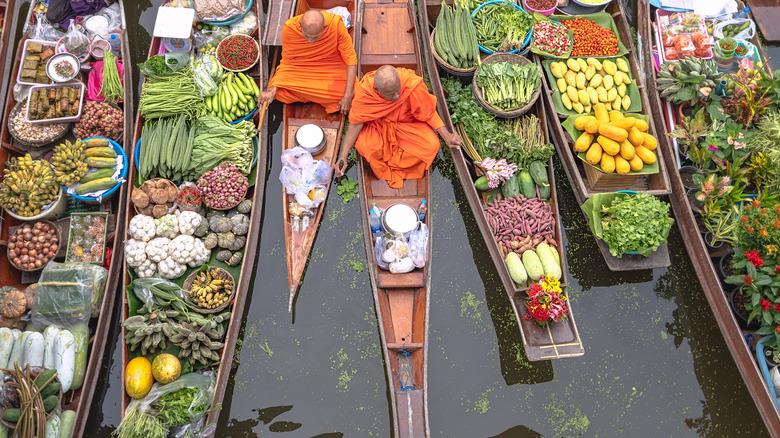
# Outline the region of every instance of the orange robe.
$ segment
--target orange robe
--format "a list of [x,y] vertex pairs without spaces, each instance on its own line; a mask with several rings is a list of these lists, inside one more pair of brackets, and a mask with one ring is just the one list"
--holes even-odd
[[436,110],[436,98],[430,94],[422,78],[409,69],[399,68],[398,72],[401,80],[401,90],[399,99],[395,102],[384,99],[374,88],[374,72],[367,73],[356,86],[355,94],[349,116],[349,121],[353,124],[364,123],[355,143],[356,150],[367,160],[376,176],[387,181],[391,188],[403,188],[403,180],[421,178],[432,163],[441,146],[435,130],[444,125]]
[[328,113],[339,111],[338,105],[345,92],[347,81],[347,65],[357,65],[357,59],[352,40],[340,16],[322,11],[325,18],[325,28],[320,38],[315,43],[308,43],[302,34],[301,25],[301,15],[293,17],[285,22],[282,32],[282,58],[274,76],[269,83],[269,87],[279,87],[274,98],[284,103],[303,102],[314,102],[323,105]]

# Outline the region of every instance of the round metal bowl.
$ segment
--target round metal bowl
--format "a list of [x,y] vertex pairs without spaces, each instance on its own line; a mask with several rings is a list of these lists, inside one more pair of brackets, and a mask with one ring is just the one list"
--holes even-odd
[[[73,80],[79,72],[81,67],[81,63],[78,57],[70,53],[64,52],[53,55],[46,63],[46,72],[48,77],[54,82],[61,83]],[[59,76],[52,71],[54,68],[55,63],[65,60],[68,60],[73,65],[74,69],[73,73],[68,76]]]
[[416,210],[410,205],[403,203],[395,203],[386,208],[381,217],[382,228],[388,233],[394,236],[401,236],[408,238],[413,230],[418,227],[420,221]]
[[294,136],[294,145],[300,147],[308,151],[313,157],[324,150],[326,143],[326,136],[324,130],[320,127],[314,124],[307,124],[300,127],[296,132]]

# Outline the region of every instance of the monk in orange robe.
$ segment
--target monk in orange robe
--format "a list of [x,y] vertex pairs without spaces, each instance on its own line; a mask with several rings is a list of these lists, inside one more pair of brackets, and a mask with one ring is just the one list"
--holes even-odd
[[385,65],[373,72],[367,73],[357,85],[349,119],[350,123],[347,130],[336,169],[336,176],[342,176],[346,167],[346,158],[353,145],[368,162],[376,176],[387,181],[391,188],[402,188],[404,180],[421,178],[432,163],[440,147],[437,132],[449,147],[455,148],[461,146],[461,138],[456,134],[448,131],[436,111],[436,98],[430,94],[422,78],[416,75],[412,70]]
[[285,103],[302,102],[314,102],[324,106],[328,114],[340,111],[344,114],[348,112],[352,101],[357,71],[357,59],[352,40],[340,16],[317,10],[310,10],[286,21],[282,31],[282,58],[274,76],[270,81],[266,92],[262,92],[258,98],[259,106],[264,102],[271,103],[275,98]]

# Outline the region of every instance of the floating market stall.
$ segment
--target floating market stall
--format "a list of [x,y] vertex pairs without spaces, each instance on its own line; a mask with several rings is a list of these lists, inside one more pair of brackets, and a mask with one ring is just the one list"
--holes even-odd
[[16,30],[16,26],[18,19],[14,11],[16,10],[16,0],[9,0],[0,4],[0,65],[3,65],[0,69],[0,94],[0,100],[5,98],[6,92],[8,85],[9,70],[13,64],[13,50],[8,49],[13,46]]
[[[663,150],[673,190],[671,201],[686,247],[712,311],[742,377],[770,434],[780,436],[780,425],[776,381],[778,349],[775,319],[776,312],[777,268],[773,222],[776,218],[776,168],[778,107],[776,92],[777,82],[768,65],[752,19],[749,15],[724,15],[708,18],[685,12],[676,13],[653,8],[646,1],[640,1],[638,19],[643,71],[646,76],[653,117],[668,135],[659,138],[659,148]],[[700,42],[707,42],[707,52]]]
[[[101,22],[101,26],[68,27],[69,19],[60,23],[66,31],[48,24],[44,2],[33,2],[25,22],[28,32],[19,43],[15,60],[8,67],[9,84],[1,133],[0,161],[5,171],[0,188],[4,258],[0,259],[0,281],[3,309],[0,313],[0,364],[6,379],[14,382],[3,387],[1,428],[12,428],[21,436],[82,436],[102,366],[121,264],[127,165],[125,146],[129,143],[133,101],[130,70],[122,68],[129,55],[122,3],[88,13],[89,23]],[[37,391],[22,391],[35,378]],[[11,45],[13,36],[3,31],[3,40]]]
[[[428,71],[433,90],[439,100],[440,113],[447,129],[459,132],[464,142],[463,149],[450,149],[462,185],[480,230],[512,304],[529,361],[580,356],[584,351],[565,292],[565,263],[552,162],[555,147],[549,142],[544,122],[547,118],[544,105],[538,100],[541,90],[541,68],[517,54],[479,54],[483,64],[474,68],[476,79],[472,84],[469,76],[456,73],[442,58],[435,37],[444,35],[448,40],[454,36],[450,31],[450,20],[459,13],[469,15],[466,3],[443,7],[439,2],[430,2],[418,10],[420,20],[430,32],[433,45],[426,46],[428,55]],[[543,285],[561,283],[557,289],[550,287],[544,292],[559,305],[556,312],[535,312],[535,300],[545,298],[536,293]],[[502,82],[501,75],[492,73],[497,68],[520,71],[521,82],[513,86]],[[502,38],[519,39],[511,35],[530,31],[535,20],[521,17],[514,19],[526,26],[522,32],[501,31]],[[514,101],[501,102],[500,89],[517,91]],[[484,37],[474,22],[471,49]],[[455,55],[476,63],[472,55],[452,50]],[[437,64],[448,74],[445,78],[437,68]],[[465,85],[454,77],[459,76],[467,81]],[[522,13],[513,7],[512,15]]]
[[[230,372],[246,299],[255,274],[254,263],[259,237],[266,168],[267,120],[264,109],[255,108],[260,88],[266,81],[266,52],[258,43],[263,16],[257,3],[229,18],[216,21],[215,11],[200,10],[195,4],[196,24],[185,23],[186,39],[153,38],[147,60],[140,66],[144,77],[128,178],[132,190],[127,203],[125,262],[122,294],[123,420],[117,428],[118,437],[165,436],[174,432],[213,435]],[[168,2],[158,13],[166,13],[176,2]]]

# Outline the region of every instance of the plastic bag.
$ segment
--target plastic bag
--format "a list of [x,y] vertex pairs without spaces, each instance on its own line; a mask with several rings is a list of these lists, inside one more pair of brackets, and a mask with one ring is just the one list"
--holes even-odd
[[[151,287],[158,284],[166,284],[170,286],[177,287],[175,284],[165,279],[157,277],[148,277],[144,278],[137,278],[132,281],[132,288],[133,292],[138,299],[146,305],[147,309],[149,309],[157,305],[167,305],[167,302],[163,303],[158,302],[158,301],[150,290]],[[180,300],[184,300],[183,294],[180,289],[179,296]]]
[[325,187],[330,183],[332,172],[332,168],[327,162],[320,160],[313,162],[313,165],[307,168],[307,182],[315,186],[320,186]]
[[193,36],[195,47],[199,49],[208,46],[209,44],[216,50],[217,45],[224,39],[230,35],[230,32],[227,27],[218,27],[214,30],[204,29],[195,32]]
[[193,73],[193,77],[194,81],[198,88],[200,92],[201,96],[212,96],[216,94],[218,90],[217,85],[207,70],[202,65],[198,64],[195,68]]
[[379,238],[375,240],[374,249],[374,253],[376,262],[378,267],[384,270],[389,270],[389,263],[383,260],[384,242],[384,238]]
[[349,11],[346,7],[342,6],[337,6],[330,9],[324,11],[332,14],[341,16],[345,26],[348,30],[351,26],[351,15]]
[[427,260],[428,232],[428,228],[423,222],[419,227],[414,229],[410,234],[409,243],[409,256],[417,268],[423,268],[426,264]]
[[236,34],[240,33],[243,34],[250,35],[257,29],[258,25],[258,21],[257,17],[253,12],[249,12],[245,17],[230,26],[230,34]]
[[724,38],[723,29],[728,26],[736,25],[740,27],[745,26],[745,29],[739,32],[735,35],[731,35],[732,38],[745,40],[749,40],[755,36],[755,23],[749,19],[730,19],[716,24],[713,32],[713,36],[718,39]]
[[315,187],[307,183],[304,183],[297,187],[294,196],[297,203],[302,207],[306,209],[311,209],[317,207],[324,199],[324,197],[317,202],[309,197],[309,193],[313,191]]
[[72,54],[83,60],[89,55],[89,38],[76,28],[74,20],[71,20],[68,30],[64,37],[58,44],[58,48],[61,52],[63,50]]
[[[149,393],[141,399],[131,401],[126,410],[126,417],[132,417],[129,413],[135,410],[142,415],[155,415],[159,410],[159,406],[156,405],[159,399],[164,396],[188,388],[194,388],[196,393],[188,409],[189,424],[171,426],[168,436],[179,437],[206,437],[213,432],[213,425],[204,426],[205,414],[210,411],[215,382],[215,378],[212,371],[187,373],[173,382],[165,385],[155,383]],[[133,427],[129,424],[121,423],[120,429],[124,427]]]
[[189,53],[186,51],[175,51],[173,52],[169,52],[164,55],[166,64],[169,68],[175,72],[185,67],[189,63],[190,57]]
[[416,268],[413,262],[409,256],[404,258],[400,259],[395,262],[390,264],[390,272],[394,274],[399,274],[411,272]]
[[[92,69],[89,74],[87,83],[86,100],[89,101],[103,101],[104,97],[101,95],[103,72],[103,61],[98,61],[92,64]],[[118,59],[116,63],[121,83],[124,84],[124,77],[123,73],[124,69],[122,62]]]
[[97,265],[76,262],[64,263],[50,262],[43,270],[40,276],[32,318],[39,323],[61,327],[69,327],[78,322],[87,322],[95,309],[100,307],[100,303],[107,276],[107,270]]
[[297,166],[285,165],[281,170],[279,178],[282,184],[285,188],[288,194],[293,194],[297,191],[298,187],[304,184],[305,182],[300,170]]
[[301,169],[305,169],[312,165],[314,160],[310,153],[304,149],[296,146],[295,148],[284,150],[282,153],[281,159],[284,166],[289,165],[295,166]]
[[247,6],[244,0],[193,0],[194,7],[197,16],[202,21],[212,21],[216,22],[225,21],[239,16],[245,12]]
[[197,66],[195,67],[205,70],[214,81],[215,83],[220,82],[224,74],[224,71],[218,61],[215,55],[211,53],[206,53],[201,55],[196,62]]
[[64,33],[53,26],[46,17],[46,13],[36,13],[34,23],[26,23],[24,27],[24,33],[34,40],[52,41],[56,41],[63,37]]

